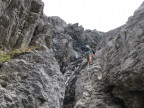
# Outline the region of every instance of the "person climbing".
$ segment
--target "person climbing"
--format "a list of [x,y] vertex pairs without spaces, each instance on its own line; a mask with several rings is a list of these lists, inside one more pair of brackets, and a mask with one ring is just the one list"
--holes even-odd
[[84,48],[84,52],[85,50],[84,54],[86,57],[90,65],[93,63],[93,57],[95,53],[95,51],[90,48],[89,45],[85,45]]

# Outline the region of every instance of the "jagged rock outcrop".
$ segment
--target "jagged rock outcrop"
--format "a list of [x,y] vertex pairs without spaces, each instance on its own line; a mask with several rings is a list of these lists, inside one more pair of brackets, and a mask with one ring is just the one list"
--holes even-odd
[[52,25],[53,29],[52,44],[52,51],[54,52],[55,56],[55,57],[58,61],[60,65],[62,73],[63,71],[63,74],[66,70],[66,68],[70,62],[72,62],[77,59],[83,57],[83,53],[82,48],[84,45],[89,44],[95,51],[97,43],[101,40],[104,34],[104,33],[94,30],[84,30],[84,28],[83,27],[78,25],[78,23],[72,24],[65,24],[67,23],[58,17],[54,16],[55,17],[51,17],[47,18],[47,22],[48,22]]
[[114,95],[119,98],[123,100],[127,108],[142,108],[144,105],[144,87],[143,89],[144,81],[144,77],[143,72],[144,74],[144,67],[143,69],[144,61],[143,63],[144,57],[144,45],[143,47],[144,39],[144,29],[143,31],[144,25],[144,1],[143,4],[137,9],[132,17],[130,17],[124,28],[123,27],[120,31],[112,41],[110,41],[106,47],[101,50],[101,62],[103,78],[105,82],[112,86],[115,86],[113,90]]
[[120,31],[125,25],[122,26],[117,28],[113,30],[109,31],[106,33],[105,32],[101,40],[97,46],[96,45],[96,50],[100,50],[101,49],[107,45],[109,41],[113,40]]

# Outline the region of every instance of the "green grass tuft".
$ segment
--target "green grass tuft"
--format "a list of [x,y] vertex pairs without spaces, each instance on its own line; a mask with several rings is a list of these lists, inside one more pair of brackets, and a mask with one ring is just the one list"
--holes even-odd
[[0,63],[2,63],[10,60],[16,55],[18,55],[25,52],[30,52],[36,49],[37,49],[37,47],[31,46],[30,47],[28,46],[26,47],[25,47],[22,49],[14,49],[13,51],[3,52],[5,51],[0,51]]

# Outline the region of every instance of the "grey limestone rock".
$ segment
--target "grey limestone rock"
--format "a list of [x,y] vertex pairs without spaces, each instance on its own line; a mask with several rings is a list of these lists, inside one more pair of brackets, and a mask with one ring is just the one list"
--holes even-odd
[[[20,54],[16,54],[11,60],[0,63],[0,108],[94,108],[96,104],[96,108],[143,108],[144,104],[144,28],[144,2],[134,13],[134,15],[129,18],[126,24],[106,33],[95,30],[85,30],[82,26],[77,23],[73,24],[68,24],[58,16],[48,17],[43,14],[43,4],[42,0],[0,0],[0,53],[4,53],[12,51],[17,48],[21,51],[23,47],[32,46],[36,47],[35,51],[27,52],[23,52]],[[93,64],[88,67],[88,62],[84,55],[83,46],[87,44],[97,53],[94,56]]]
[[0,3],[1,8],[0,11],[0,40],[5,49],[9,49],[9,50],[14,48],[15,47],[19,47],[17,48],[23,47],[29,45],[30,42],[32,37],[39,18],[43,11],[43,2],[41,2],[41,0],[6,0],[2,0]]
[[52,26],[49,22],[46,21],[47,17],[43,13],[43,2],[40,0],[1,0],[0,3],[0,51],[4,52],[7,51],[13,51],[16,47],[20,52],[24,47],[31,46],[37,47],[37,51],[28,52],[24,52],[20,54],[15,55],[10,61],[6,61],[3,63],[1,63],[0,72],[0,108],[61,108],[63,102],[65,89],[64,78],[60,70],[60,68],[53,54],[50,50],[52,43],[52,35],[53,31]]
[[[120,27],[106,33],[102,36],[102,42],[98,43],[93,65],[91,65],[88,69],[85,64],[84,66],[79,66],[78,75],[76,70],[75,70],[70,78],[69,84],[66,88],[71,87],[72,90],[67,93],[66,96],[71,95],[68,97],[73,97],[75,98],[68,101],[66,101],[70,104],[66,104],[64,108],[69,108],[69,106],[73,104],[72,108],[95,108],[94,104],[96,104],[96,108],[143,108],[144,104],[144,92],[143,88],[144,82],[144,76],[143,74],[144,70],[143,66],[144,64],[143,60],[144,60],[143,48],[144,38],[143,40],[144,34],[144,30],[143,32],[144,24],[144,13],[143,6],[144,8],[144,3],[142,3],[142,5],[135,11],[134,15],[129,18],[126,24]],[[93,90],[92,91],[91,86],[87,72],[89,72],[91,81],[92,83]],[[80,65],[84,64],[84,60]],[[82,67],[84,68],[79,68]]]
[[61,73],[58,65],[53,55],[48,52],[39,51],[35,51],[35,52],[28,53],[20,56],[8,62],[5,62],[2,67],[0,73],[1,71],[0,78],[0,98],[1,102],[0,104],[1,108],[54,108],[61,108],[63,101],[65,88],[64,83],[64,79],[62,73]]
[[121,100],[112,95],[113,86],[109,86],[107,83],[103,82],[102,74],[101,71],[101,67],[97,58],[99,57],[97,56],[98,57],[95,56],[93,65],[88,66],[87,64],[80,72],[79,70],[79,75],[76,82],[75,97],[75,103],[74,108],[107,108],[126,108],[124,104]]
[[67,67],[69,63],[75,61],[75,60],[80,58],[83,57],[83,50],[82,50],[85,45],[88,44],[95,50],[96,48],[97,43],[101,40],[104,33],[96,31],[97,30],[90,31],[92,30],[84,30],[84,28],[77,23],[73,24],[66,24],[63,20],[58,17],[48,17],[50,18],[46,19],[53,27],[52,42],[52,51],[54,52],[55,56],[55,57],[59,63],[61,68],[61,71],[64,73],[66,70],[66,65]]
[[108,84],[112,86],[115,86],[113,92],[115,96],[123,100],[127,108],[142,108],[144,104],[144,79],[144,66],[143,68],[144,62],[143,63],[144,57],[144,45],[143,47],[144,39],[144,29],[143,31],[144,25],[144,13],[143,6],[144,8],[144,3],[136,10],[133,16],[131,16],[126,24],[119,32],[115,37],[113,40],[109,41],[107,45],[102,49],[100,50],[101,54],[101,59],[100,63],[102,67],[102,73],[104,81]]

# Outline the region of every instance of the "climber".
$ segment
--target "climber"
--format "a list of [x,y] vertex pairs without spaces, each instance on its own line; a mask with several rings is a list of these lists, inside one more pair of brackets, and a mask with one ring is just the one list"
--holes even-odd
[[90,48],[89,45],[85,45],[83,49],[85,51],[84,54],[86,57],[90,65],[91,63],[92,65],[92,60],[95,53],[95,51]]

